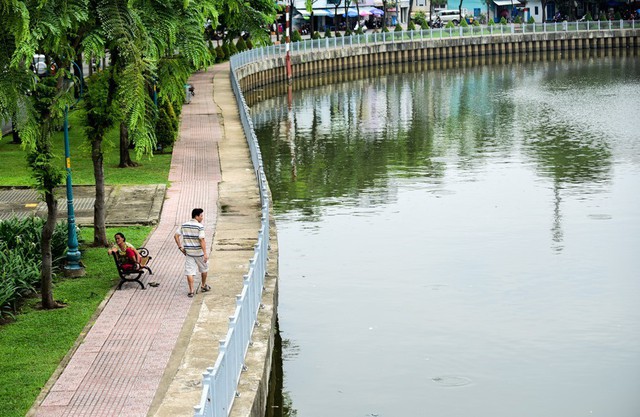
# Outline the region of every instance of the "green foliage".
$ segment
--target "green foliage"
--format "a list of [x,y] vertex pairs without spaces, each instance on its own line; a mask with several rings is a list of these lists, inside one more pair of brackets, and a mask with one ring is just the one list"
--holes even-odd
[[428,25],[425,12],[421,11],[416,13],[414,19],[413,17],[413,21],[417,24],[423,29],[428,28]]
[[242,52],[248,49],[245,41],[243,37],[239,37],[238,41],[236,43],[236,50],[237,48],[238,52]]
[[325,29],[324,38],[332,38],[332,34],[331,30],[328,27]]
[[224,60],[228,60],[230,58],[231,54],[230,49],[228,43],[224,43],[223,42],[222,47],[224,54]]
[[342,37],[341,33],[336,31],[334,34],[335,37],[337,38]]
[[156,127],[156,133],[158,149],[162,151],[169,147],[173,146],[174,143],[177,138],[179,131],[179,121],[175,113],[171,102],[167,101],[160,106],[159,117]]
[[622,18],[621,13],[618,11],[616,11],[614,15],[614,20],[621,20]]
[[600,21],[607,21],[607,18],[605,13],[603,12],[601,12],[599,18]]
[[519,24],[523,23],[522,22],[522,18],[519,14],[515,19],[514,23]]
[[494,26],[495,24],[495,23],[494,19],[489,19],[487,25],[490,26]]
[[473,26],[477,27],[480,26],[480,21],[478,19],[474,19],[473,22]]
[[449,21],[445,26],[445,28],[454,28],[455,26],[453,22],[451,21]]
[[505,17],[503,16],[500,20],[500,24],[502,25],[506,25],[507,23],[507,21]]
[[231,56],[238,53],[238,51],[235,44],[231,39],[227,44],[228,46],[230,56]]
[[84,95],[83,105],[85,109],[86,121],[86,134],[89,140],[103,139],[108,129],[112,127],[117,119],[118,109],[113,103],[112,97],[110,95],[110,79],[112,72],[111,68],[106,69],[95,73],[87,79],[87,89]]
[[535,24],[535,18],[534,20],[533,16],[530,16],[527,22],[529,24]]
[[466,18],[462,18],[461,23],[460,21],[460,26],[465,28],[469,26],[468,22],[467,22]]
[[356,29],[355,34],[359,35],[363,35],[365,33],[362,27],[358,27],[358,29]]
[[315,31],[312,36],[312,39],[320,39],[322,38],[320,34],[320,32],[316,31]]
[[414,22],[410,20],[410,21],[407,27],[407,30],[413,31],[417,29],[416,28]]
[[215,49],[216,53],[216,62],[219,63],[224,61],[225,59],[225,54],[224,49],[222,46],[218,45]]
[[295,30],[294,30],[291,36],[291,42],[298,42],[302,41],[302,37],[299,31]]
[[402,32],[403,30],[402,26],[399,24],[397,24],[394,29],[394,32]]
[[586,21],[593,21],[593,17],[590,12],[587,12],[585,18]]
[[388,27],[386,26],[384,26],[381,31],[382,32],[389,33],[390,31]]
[[254,47],[250,37],[246,41],[246,43],[247,49],[251,50]]
[[52,130],[62,122],[62,114],[56,106],[56,98],[58,97],[57,82],[54,77],[46,77],[36,84],[34,93],[35,101],[35,108],[38,113],[38,122],[41,126],[39,134],[34,143],[26,144],[28,152],[27,159],[29,165],[33,173],[37,188],[41,191],[53,190],[58,185],[62,182],[63,176],[60,165],[57,161],[54,154],[51,150],[51,138]]
[[[36,216],[24,219],[11,219],[0,222],[0,315],[11,311],[15,312],[17,303],[23,298],[35,292],[40,280],[41,256],[41,237],[44,220]],[[66,250],[67,228],[66,222],[60,222],[55,226],[51,247],[55,267],[60,267]]]

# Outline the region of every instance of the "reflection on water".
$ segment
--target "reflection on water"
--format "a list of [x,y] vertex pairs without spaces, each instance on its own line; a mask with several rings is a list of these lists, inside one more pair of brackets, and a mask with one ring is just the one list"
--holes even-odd
[[636,416],[640,414],[640,309],[637,304],[640,237],[640,134],[640,62],[635,51],[619,53],[612,55],[569,54],[564,60],[550,55],[501,57],[502,62],[474,59],[460,69],[443,61],[394,67],[387,75],[381,68],[337,75],[348,82],[329,84],[330,77],[299,81],[289,110],[286,94],[276,88],[254,92],[253,117],[276,210],[280,256],[280,324],[283,343],[286,416],[422,415],[561,416],[597,415]]

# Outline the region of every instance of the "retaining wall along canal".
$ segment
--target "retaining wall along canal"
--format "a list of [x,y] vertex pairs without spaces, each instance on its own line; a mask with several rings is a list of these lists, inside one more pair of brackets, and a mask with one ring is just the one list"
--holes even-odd
[[[297,52],[291,56],[293,78],[307,77],[311,75],[358,68],[394,64],[406,62],[467,58],[467,57],[538,53],[542,52],[622,48],[638,48],[640,44],[640,29],[614,29],[610,30],[562,32],[522,33],[440,38],[404,39],[400,41],[358,44],[353,44],[347,47],[336,47]],[[243,65],[236,72],[242,90],[246,92],[269,84],[287,81],[285,57],[281,55]]]

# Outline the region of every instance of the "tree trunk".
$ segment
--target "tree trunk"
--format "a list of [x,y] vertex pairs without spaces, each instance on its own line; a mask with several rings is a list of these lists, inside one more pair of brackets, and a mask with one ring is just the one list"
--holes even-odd
[[387,26],[387,12],[388,14],[387,7],[387,1],[385,0],[383,0],[383,7],[384,11],[383,18],[383,26],[381,27],[386,28]]
[[105,190],[105,186],[103,164],[103,154],[101,148],[102,139],[92,139],[92,158],[95,182],[94,226],[94,238],[93,245],[107,247],[108,243],[105,221],[106,217]]
[[53,194],[53,189],[45,190],[45,201],[47,205],[47,218],[42,230],[41,249],[42,260],[41,277],[41,301],[43,309],[51,309],[58,308],[61,306],[53,300],[52,272],[52,259],[51,244],[53,233],[55,228],[57,212],[57,201]]
[[123,121],[120,124],[120,159],[119,168],[133,167],[138,165],[131,160],[129,152],[129,145],[128,130],[126,125]]
[[[78,79],[81,84],[82,91],[86,90],[86,84],[84,79],[84,75],[81,70],[83,63],[83,56],[81,52],[77,52],[77,68],[76,65],[72,65],[73,72],[74,76]],[[74,94],[76,99],[79,98],[80,93],[80,89],[75,89]]]
[[313,39],[313,35],[315,30],[314,19],[313,8],[310,15],[310,39]]
[[15,144],[21,144],[21,139],[15,127],[12,130],[12,143]]

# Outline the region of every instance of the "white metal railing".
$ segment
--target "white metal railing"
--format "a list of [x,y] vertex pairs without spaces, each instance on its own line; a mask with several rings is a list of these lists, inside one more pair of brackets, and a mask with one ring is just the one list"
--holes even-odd
[[[257,319],[266,272],[269,243],[269,203],[268,185],[264,171],[261,154],[248,107],[236,77],[236,69],[254,62],[285,56],[285,45],[276,45],[242,52],[231,57],[231,65],[230,76],[238,107],[242,124],[249,147],[255,174],[259,185],[262,207],[260,231],[248,272],[244,277],[242,293],[236,296],[236,307],[233,316],[229,317],[229,327],[225,338],[219,341],[219,354],[213,367],[207,369],[203,374],[203,388],[199,405],[194,407],[194,417],[228,417],[235,398],[238,382],[244,366],[245,357]],[[475,26],[396,32],[385,32],[334,38],[308,40],[291,44],[291,54],[323,49],[340,48],[368,44],[428,39],[439,39],[468,36],[505,35],[520,33],[583,31],[592,31],[618,29],[635,29],[635,21],[599,22],[569,22],[534,24],[516,24],[473,27]]]
[[[594,31],[628,29],[636,29],[635,20],[621,21],[598,21],[516,24],[475,26],[471,25],[467,27],[458,26],[456,27],[395,32],[366,33],[362,35],[345,36],[310,40],[290,43],[290,54],[309,52],[313,51],[381,43],[407,41],[468,37],[537,33],[572,32]],[[285,44],[280,44],[245,51],[232,56],[230,61],[232,69],[237,69],[245,65],[267,59],[285,56]]]
[[268,258],[269,240],[269,201],[268,186],[264,172],[260,151],[248,108],[232,67],[231,74],[231,81],[236,98],[243,127],[249,146],[254,169],[258,182],[261,201],[261,225],[253,256],[250,261],[248,272],[244,277],[243,288],[240,294],[236,296],[236,306],[233,316],[229,317],[229,327],[225,338],[219,341],[219,353],[214,366],[203,373],[203,387],[200,402],[194,409],[194,416],[199,417],[227,417],[233,404],[240,375],[244,367],[244,362],[254,328],[257,323],[257,316],[260,309]]

